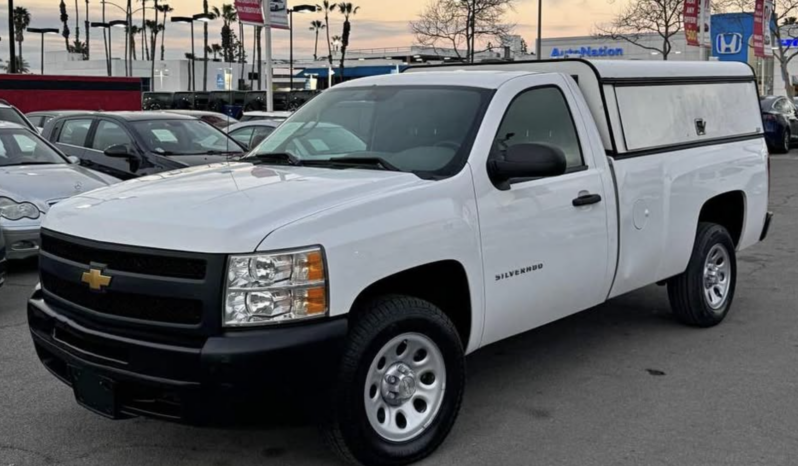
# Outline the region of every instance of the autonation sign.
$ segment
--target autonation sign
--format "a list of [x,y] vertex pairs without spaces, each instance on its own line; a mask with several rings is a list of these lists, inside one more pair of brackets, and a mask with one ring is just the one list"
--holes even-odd
[[571,48],[567,49],[553,48],[550,56],[553,58],[562,58],[574,56],[583,57],[614,57],[623,56],[624,52],[623,48],[611,48],[606,46],[594,48],[590,46],[582,46],[578,48]]

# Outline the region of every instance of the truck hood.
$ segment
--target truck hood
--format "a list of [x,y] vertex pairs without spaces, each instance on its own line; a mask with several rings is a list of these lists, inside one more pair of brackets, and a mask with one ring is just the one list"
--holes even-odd
[[30,202],[36,205],[40,211],[47,213],[51,205],[63,199],[113,184],[119,180],[73,164],[54,164],[52,165],[28,165],[0,167],[0,196],[9,197],[19,202]]
[[200,167],[192,167],[140,178],[72,198],[55,206],[44,221],[43,228],[83,238],[112,243],[172,250],[212,253],[242,253],[254,251],[264,238],[280,227],[305,217],[360,198],[414,184],[428,183],[411,174],[385,171],[354,169],[342,170],[302,167],[279,167],[232,162]]

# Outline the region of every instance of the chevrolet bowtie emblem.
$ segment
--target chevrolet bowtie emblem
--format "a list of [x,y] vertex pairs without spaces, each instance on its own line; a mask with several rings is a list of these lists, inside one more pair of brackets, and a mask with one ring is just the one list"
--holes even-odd
[[82,273],[82,282],[88,284],[91,290],[99,291],[103,288],[109,286],[113,277],[103,275],[101,271],[97,269],[90,269],[90,271]]

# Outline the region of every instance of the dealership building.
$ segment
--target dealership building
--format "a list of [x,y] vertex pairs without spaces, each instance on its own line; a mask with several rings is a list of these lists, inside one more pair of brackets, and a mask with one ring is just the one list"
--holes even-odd
[[[777,60],[772,57],[760,58],[755,56],[753,48],[753,31],[754,27],[753,14],[747,13],[713,14],[708,39],[713,52],[706,59],[721,61],[734,61],[746,63],[754,69],[762,95],[786,93]],[[662,60],[662,54],[656,49],[662,49],[663,41],[658,34],[643,34],[632,43],[626,40],[595,36],[569,37],[542,39],[541,44],[542,59],[584,58],[595,59]],[[672,49],[667,60],[680,60],[693,61],[700,60],[699,47],[687,45],[684,32],[680,31],[670,39]],[[798,39],[790,37],[798,35],[798,25],[788,34],[783,29],[784,47],[794,53],[798,48]],[[792,83],[798,84],[798,58],[790,63],[789,74]],[[772,38],[766,38],[766,44],[775,54],[779,53],[778,48]]]

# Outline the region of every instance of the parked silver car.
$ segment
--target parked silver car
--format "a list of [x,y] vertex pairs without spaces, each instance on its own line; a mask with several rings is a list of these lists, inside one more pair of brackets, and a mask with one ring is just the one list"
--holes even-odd
[[36,133],[17,124],[0,122],[0,233],[5,238],[6,255],[9,260],[25,259],[37,255],[39,247],[39,233],[42,217],[46,215],[52,205],[65,198],[119,182],[116,178],[81,167],[76,159],[68,158]]

